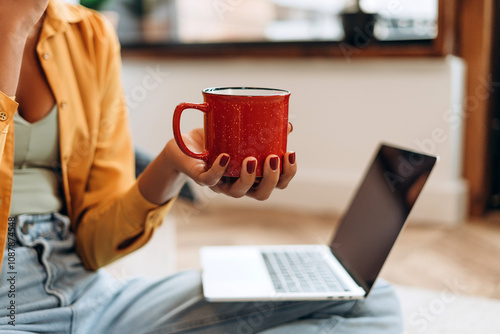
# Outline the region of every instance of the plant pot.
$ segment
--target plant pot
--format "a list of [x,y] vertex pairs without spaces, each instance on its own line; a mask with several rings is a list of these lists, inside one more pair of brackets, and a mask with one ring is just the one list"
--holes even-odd
[[367,13],[360,11],[359,12],[349,13],[340,13],[345,36],[343,41],[356,47],[365,47],[376,40],[373,33],[377,14],[373,13]]

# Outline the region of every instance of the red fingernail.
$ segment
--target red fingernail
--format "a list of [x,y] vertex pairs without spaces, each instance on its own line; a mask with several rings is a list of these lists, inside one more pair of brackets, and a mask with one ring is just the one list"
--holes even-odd
[[290,133],[293,132],[293,124],[290,122],[289,121],[290,127]]
[[226,166],[229,160],[229,155],[223,155],[223,157],[221,158],[219,163],[221,167],[222,167]]
[[251,160],[247,162],[247,170],[248,174],[253,174],[255,172],[256,166],[256,162],[255,160]]
[[293,153],[289,154],[288,159],[290,164],[293,165],[294,165],[296,160],[296,155],[294,151]]
[[276,171],[278,169],[279,159],[278,157],[272,157],[270,160],[270,166],[273,171]]

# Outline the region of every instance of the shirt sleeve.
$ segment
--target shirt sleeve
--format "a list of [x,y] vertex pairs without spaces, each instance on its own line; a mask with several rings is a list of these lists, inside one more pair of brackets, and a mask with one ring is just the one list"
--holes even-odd
[[139,248],[148,242],[156,228],[161,225],[164,217],[171,207],[175,199],[171,200],[163,205],[156,205],[146,200],[139,191],[134,169],[134,152],[129,127],[127,110],[121,82],[121,65],[119,44],[113,28],[96,15],[92,23],[98,46],[96,52],[99,93],[101,116],[98,138],[85,194],[73,217],[77,251],[87,269],[95,270]]

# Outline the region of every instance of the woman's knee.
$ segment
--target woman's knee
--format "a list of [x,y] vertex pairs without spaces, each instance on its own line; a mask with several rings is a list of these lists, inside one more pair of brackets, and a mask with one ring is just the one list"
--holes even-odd
[[393,285],[382,279],[378,279],[370,293],[362,302],[358,304],[358,309],[353,312],[353,317],[365,317],[377,319],[382,323],[384,322],[392,328],[400,328],[402,333],[403,323],[401,309],[398,296]]

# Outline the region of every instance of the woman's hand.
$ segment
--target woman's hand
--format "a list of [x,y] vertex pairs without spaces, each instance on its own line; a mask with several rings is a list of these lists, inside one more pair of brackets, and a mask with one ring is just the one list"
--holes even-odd
[[[224,175],[229,162],[229,157],[226,153],[218,156],[211,168],[207,170],[205,162],[188,156],[181,151],[174,139],[171,139],[162,151],[139,177],[139,188],[143,196],[152,203],[163,204],[172,198],[178,193],[188,177],[201,185],[210,187],[213,191],[237,198],[247,196],[260,200],[268,199],[275,188],[283,189],[287,187],[289,183],[296,173],[297,169],[294,152],[287,152],[283,159],[283,173],[280,174],[281,167],[279,157],[275,155],[267,156],[265,163],[263,177],[257,180],[255,171],[257,160],[251,156],[243,160],[241,176],[230,182]],[[201,152],[204,148],[204,135],[203,129],[195,129],[183,135],[183,139],[186,145],[194,151]],[[288,129],[289,134],[292,130],[291,123]]]
[[239,178],[234,181],[227,182],[224,177],[214,186],[210,187],[213,191],[237,198],[245,196],[251,197],[260,200],[265,200],[269,198],[275,188],[281,189],[285,189],[295,174],[297,169],[296,165],[294,152],[287,152],[284,157],[283,164],[283,174],[279,173],[281,169],[280,160],[277,155],[271,155],[266,158],[264,168],[263,177],[256,181],[255,170],[256,159],[252,157],[247,158],[243,161],[241,174]]
[[[197,183],[201,185],[210,187],[213,191],[237,198],[247,196],[260,200],[268,199],[275,188],[283,189],[287,187],[289,183],[296,173],[297,167],[294,151],[286,153],[283,159],[283,173],[279,173],[281,169],[279,156],[271,155],[266,158],[264,168],[263,177],[257,180],[255,171],[257,161],[254,157],[249,157],[244,160],[242,166],[241,176],[233,181],[229,182],[227,178],[223,176],[229,162],[229,156],[225,154],[218,155],[211,168],[207,170],[205,162],[189,157],[181,152],[174,140],[171,140],[166,146],[164,152],[169,157],[168,161],[171,163],[173,168],[193,179]],[[187,146],[194,151],[202,151],[204,146],[203,129],[195,129],[183,135],[183,139]],[[291,125],[288,130],[291,131]]]
[[[10,96],[16,95],[19,78],[25,49],[30,36],[35,34],[41,28],[42,18],[48,4],[48,0],[0,0],[0,91]],[[36,44],[33,42],[33,52]]]
[[48,5],[49,0],[2,0],[0,3],[0,30],[3,35],[8,34],[18,34],[15,36],[22,38],[27,38],[32,30],[40,20]]

